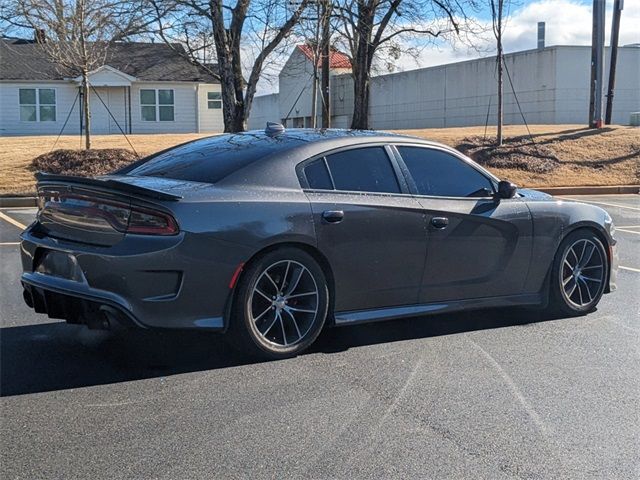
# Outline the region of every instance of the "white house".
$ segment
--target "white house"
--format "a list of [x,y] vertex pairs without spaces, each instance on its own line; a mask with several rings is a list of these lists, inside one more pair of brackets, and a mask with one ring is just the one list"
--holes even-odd
[[[371,79],[369,122],[373,129],[399,129],[451,127],[496,124],[496,97],[495,56],[444,65],[376,76]],[[524,117],[529,124],[586,124],[588,120],[591,47],[587,46],[550,46],[543,48],[505,54],[505,64],[513,84],[514,96],[509,79],[505,74],[504,87],[504,119],[506,124],[522,124]],[[280,121],[290,126],[307,126],[312,102],[310,73],[314,64],[299,46],[292,54],[279,75],[279,93],[255,97],[249,121],[249,128],[262,128],[266,121]],[[640,111],[640,45],[619,47],[612,121],[617,124],[629,124],[631,113]],[[349,70],[336,68],[330,84],[331,127],[349,128],[353,109],[353,80]],[[608,66],[609,48],[604,52]],[[606,73],[604,85],[609,81]]]
[[[219,132],[223,130],[222,106],[219,82],[209,74],[188,61],[172,47],[159,43],[116,43],[109,47],[104,64],[89,74],[90,91],[91,131],[96,134],[137,133],[174,133]],[[2,39],[0,43],[0,135],[42,135],[75,134],[83,131],[80,78],[70,75],[46,57],[39,44],[30,41]]]

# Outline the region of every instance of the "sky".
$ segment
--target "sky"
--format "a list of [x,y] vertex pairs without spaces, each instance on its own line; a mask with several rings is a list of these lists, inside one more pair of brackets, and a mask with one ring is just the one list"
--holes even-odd
[[[537,44],[537,22],[546,21],[546,45],[591,45],[592,0],[521,0],[512,6],[506,26],[503,43],[506,53],[536,48]],[[403,71],[466,60],[490,55],[494,48],[495,39],[488,36],[483,40],[476,40],[482,53],[470,49],[463,45],[453,45],[446,43],[425,47],[416,58],[406,55],[394,62],[396,71]],[[634,43],[640,43],[640,0],[624,0],[624,8],[622,12],[619,46]],[[613,0],[606,0],[606,45],[609,45]],[[277,82],[264,82],[260,85],[259,94],[271,93],[277,91]],[[490,26],[490,12],[488,8],[477,13],[476,22]]]
[[[503,43],[506,53],[536,48],[537,44],[537,23],[543,20],[546,24],[545,45],[591,45],[592,2],[575,0],[526,0],[513,7],[506,25]],[[401,68],[411,69],[476,58],[478,54],[463,47],[455,47],[446,44],[424,49],[417,62],[409,58],[404,58]],[[621,20],[619,45],[640,43],[640,0],[625,0]],[[613,0],[607,0],[606,21],[606,45],[609,45]],[[490,11],[481,12],[477,21],[490,24]],[[488,38],[484,41],[487,51],[490,55],[495,40]]]

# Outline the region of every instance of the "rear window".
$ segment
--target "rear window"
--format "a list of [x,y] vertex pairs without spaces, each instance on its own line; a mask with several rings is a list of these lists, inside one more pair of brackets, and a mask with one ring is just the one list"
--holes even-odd
[[271,137],[258,134],[231,134],[198,140],[159,153],[118,172],[124,174],[135,176],[149,176],[208,183],[214,183],[258,160],[279,151],[287,150],[301,143],[298,139],[280,136]]

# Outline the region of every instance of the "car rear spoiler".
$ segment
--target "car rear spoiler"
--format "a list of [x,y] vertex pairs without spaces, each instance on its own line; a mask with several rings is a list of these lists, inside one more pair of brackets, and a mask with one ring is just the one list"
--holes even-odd
[[159,200],[177,201],[183,198],[182,196],[169,193],[154,189],[116,180],[111,178],[106,178],[102,179],[98,178],[72,176],[64,175],[50,174],[42,172],[37,172],[35,176],[38,186],[50,184],[58,184],[86,186],[91,186],[103,188],[107,188],[113,190]]

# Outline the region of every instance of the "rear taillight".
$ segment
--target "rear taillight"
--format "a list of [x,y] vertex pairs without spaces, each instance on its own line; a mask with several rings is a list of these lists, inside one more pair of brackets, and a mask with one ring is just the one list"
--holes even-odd
[[58,221],[81,228],[91,230],[102,230],[110,228],[123,233],[153,235],[174,235],[180,232],[176,221],[171,215],[160,210],[132,205],[123,202],[99,199],[84,195],[59,193],[60,192],[42,192],[38,198],[38,217],[46,218],[54,215]]
[[128,233],[154,235],[173,235],[179,232],[177,224],[173,217],[165,213],[157,211],[132,207],[126,232]]

